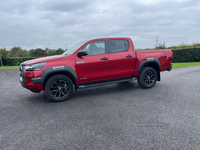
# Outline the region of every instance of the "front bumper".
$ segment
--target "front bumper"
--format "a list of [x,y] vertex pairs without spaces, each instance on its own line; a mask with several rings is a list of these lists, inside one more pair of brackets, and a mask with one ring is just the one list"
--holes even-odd
[[25,72],[25,65],[21,64],[20,66],[20,70],[19,74],[20,76],[19,81],[23,87],[32,91],[35,92],[43,91],[42,80],[41,78],[34,78],[33,71],[32,73],[28,71]]

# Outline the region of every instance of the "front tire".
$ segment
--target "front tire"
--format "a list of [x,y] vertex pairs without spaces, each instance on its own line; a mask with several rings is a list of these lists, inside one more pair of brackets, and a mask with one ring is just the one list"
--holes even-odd
[[151,88],[156,84],[157,80],[157,72],[155,71],[156,70],[150,67],[145,67],[145,69],[144,67],[140,73],[139,77],[137,79],[138,84],[143,88],[146,89]]
[[73,81],[72,83],[71,79],[64,75],[55,75],[48,79],[47,83],[46,81],[45,90],[45,94],[50,101],[57,102],[64,101],[70,98],[73,93]]

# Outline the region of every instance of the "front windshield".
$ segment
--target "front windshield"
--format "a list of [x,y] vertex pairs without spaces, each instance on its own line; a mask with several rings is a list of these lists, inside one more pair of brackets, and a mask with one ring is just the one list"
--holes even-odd
[[81,46],[88,41],[83,41],[81,42],[80,42],[76,44],[71,47],[65,52],[64,51],[63,55],[69,55],[73,53],[75,51]]

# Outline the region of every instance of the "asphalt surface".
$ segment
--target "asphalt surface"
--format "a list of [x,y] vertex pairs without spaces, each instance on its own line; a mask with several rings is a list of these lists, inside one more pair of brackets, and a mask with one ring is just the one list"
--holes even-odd
[[103,150],[112,149],[110,150],[151,149],[200,149],[200,66],[194,67],[180,68],[175,68],[170,72],[165,72],[161,73],[161,82],[158,82],[152,89],[144,89],[140,88],[136,81],[116,84],[87,89],[80,90],[74,93],[71,99],[67,101],[58,103],[53,103],[48,101],[43,92],[38,94],[33,93],[21,86],[19,82],[18,69],[0,69],[0,150],[9,149],[36,149],[40,150],[47,149],[60,149]]

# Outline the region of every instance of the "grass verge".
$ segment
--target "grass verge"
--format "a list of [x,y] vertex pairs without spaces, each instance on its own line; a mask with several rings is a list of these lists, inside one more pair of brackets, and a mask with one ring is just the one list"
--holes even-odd
[[0,69],[19,69],[19,66],[2,66],[4,67],[0,66]]
[[185,67],[191,66],[195,66],[200,65],[200,62],[187,62],[185,63],[173,63],[173,67],[172,68]]

